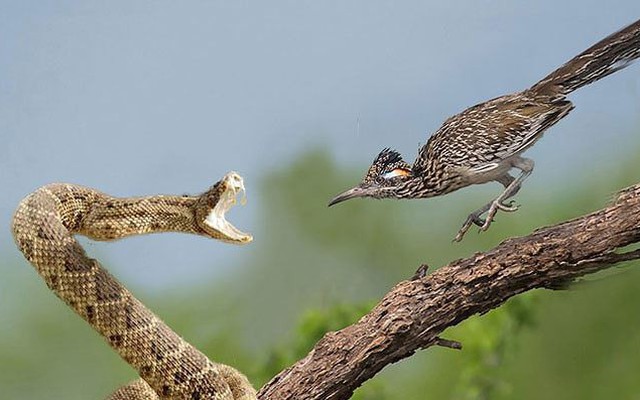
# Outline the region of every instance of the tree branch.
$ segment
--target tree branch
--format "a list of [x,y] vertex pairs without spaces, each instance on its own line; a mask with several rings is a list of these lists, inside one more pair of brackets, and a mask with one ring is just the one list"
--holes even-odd
[[356,388],[389,364],[410,356],[418,350],[435,345],[456,347],[460,344],[437,336],[447,328],[453,326],[475,314],[483,314],[499,306],[511,297],[535,288],[563,289],[577,277],[611,267],[616,263],[640,258],[640,250],[621,252],[623,247],[640,241],[640,183],[622,191],[612,205],[591,214],[547,228],[540,229],[525,237],[506,240],[492,250],[455,261],[431,274],[426,274],[427,265],[422,265],[411,280],[400,282],[384,297],[375,308],[356,323],[337,332],[329,332],[320,340],[306,357],[277,375],[260,390],[259,399],[348,399]]

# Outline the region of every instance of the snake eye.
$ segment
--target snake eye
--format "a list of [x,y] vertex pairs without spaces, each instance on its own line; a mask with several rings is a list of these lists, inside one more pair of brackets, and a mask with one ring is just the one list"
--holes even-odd
[[407,170],[402,168],[397,168],[393,170],[382,175],[382,178],[386,179],[390,179],[401,176],[406,176],[410,174],[411,173]]

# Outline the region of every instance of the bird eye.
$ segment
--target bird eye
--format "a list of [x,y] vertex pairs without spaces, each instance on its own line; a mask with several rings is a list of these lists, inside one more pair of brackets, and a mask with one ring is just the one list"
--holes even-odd
[[382,178],[387,179],[395,178],[396,177],[409,175],[409,171],[406,170],[401,168],[397,168],[393,170],[382,175]]

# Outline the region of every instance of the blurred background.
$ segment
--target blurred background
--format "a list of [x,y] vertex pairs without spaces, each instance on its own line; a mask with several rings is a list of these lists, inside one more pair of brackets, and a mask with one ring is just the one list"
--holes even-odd
[[[325,331],[337,329],[356,320],[399,280],[409,278],[422,262],[434,267],[492,247],[502,240],[601,208],[620,188],[640,181],[640,66],[634,65],[570,96],[577,107],[526,154],[536,160],[536,170],[516,199],[522,206],[516,214],[500,215],[488,233],[470,232],[461,245],[450,242],[466,216],[499,192],[497,183],[467,188],[441,198],[418,201],[354,200],[328,210],[330,197],[357,183],[381,147],[396,147],[410,162],[423,142],[449,116],[473,104],[526,87],[605,36],[640,18],[640,2],[633,0],[604,3],[590,0],[518,2],[512,1],[277,1],[263,2],[183,1],[97,2],[0,0],[0,255],[0,397],[8,399],[98,399],[135,377],[135,372],[118,358],[98,335],[56,298],[15,248],[8,226],[19,199],[43,184],[56,181],[79,183],[117,196],[202,192],[231,169],[244,175],[250,203],[229,213],[235,225],[254,234],[255,242],[243,248],[188,235],[162,234],[103,244],[82,240],[90,256],[97,258],[173,328],[214,359],[240,367],[258,387],[303,355]],[[492,313],[466,321],[443,335],[465,344],[462,352],[434,347],[389,367],[355,393],[357,399],[640,399],[640,264],[617,267],[568,292],[535,291],[518,297]]]

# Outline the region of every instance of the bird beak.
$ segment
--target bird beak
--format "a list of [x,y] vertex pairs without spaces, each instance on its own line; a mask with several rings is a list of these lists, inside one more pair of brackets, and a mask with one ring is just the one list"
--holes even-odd
[[363,197],[367,196],[368,192],[367,190],[360,187],[355,187],[348,190],[336,196],[329,202],[328,207],[350,199],[359,197]]

